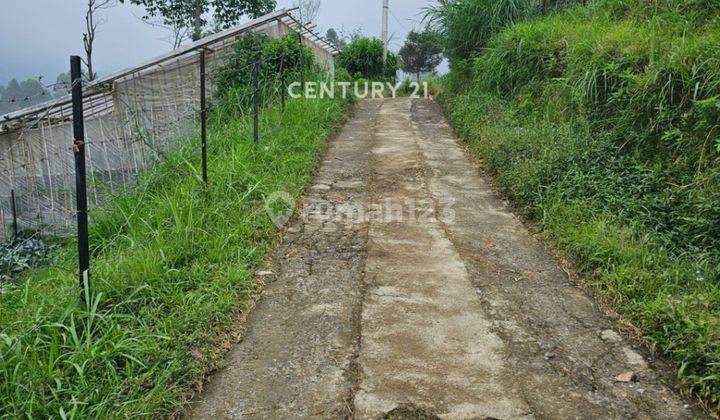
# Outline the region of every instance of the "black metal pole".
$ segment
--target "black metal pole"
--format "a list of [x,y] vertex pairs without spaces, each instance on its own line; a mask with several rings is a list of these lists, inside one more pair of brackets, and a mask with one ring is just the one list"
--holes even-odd
[[259,64],[259,60],[254,62],[252,78],[253,76],[253,124],[254,142],[255,144],[259,143],[259,84],[258,80]]
[[14,239],[18,239],[18,233],[19,229],[18,228],[17,215],[16,202],[15,193],[14,189],[11,189],[11,206],[13,221],[13,225]]
[[284,113],[285,108],[286,94],[285,89],[286,91],[286,85],[284,69],[285,53],[286,52],[282,51],[280,59],[280,70],[279,68],[280,76],[280,92],[281,108]]
[[206,53],[204,49],[200,49],[200,108],[201,130],[201,155],[202,177],[204,183],[208,184],[207,163],[207,127],[206,104],[206,67],[205,59]]
[[72,105],[73,109],[73,136],[74,140],[72,149],[74,154],[76,182],[77,229],[78,241],[79,281],[81,291],[81,296],[84,300],[85,278],[90,276],[89,267],[89,249],[87,203],[85,151],[82,88],[81,60],[79,56],[71,56]]
[[302,34],[298,31],[298,41],[300,52],[300,76],[301,88],[304,95],[305,89],[305,77],[304,73],[305,67],[305,57],[302,39]]

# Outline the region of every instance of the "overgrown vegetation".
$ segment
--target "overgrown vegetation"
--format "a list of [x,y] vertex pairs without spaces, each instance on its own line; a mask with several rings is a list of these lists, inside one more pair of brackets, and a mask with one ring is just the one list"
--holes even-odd
[[490,39],[505,27],[529,18],[541,15],[545,2],[546,12],[557,10],[585,0],[438,0],[436,4],[426,8],[427,19],[443,35],[445,54],[450,61],[454,71],[465,75],[466,66],[480,53]]
[[[73,243],[61,248],[54,268],[26,273],[24,281],[5,286],[0,295],[0,416],[35,418],[93,418],[164,417],[178,411],[206,372],[220,363],[225,335],[233,328],[233,319],[249,302],[257,286],[253,278],[276,241],[277,230],[264,210],[264,198],[275,191],[286,191],[298,197],[309,180],[325,140],[341,122],[347,103],[342,99],[288,100],[284,114],[274,105],[262,111],[261,145],[252,145],[252,120],[222,101],[211,117],[208,146],[210,185],[204,188],[200,178],[197,139],[192,139],[141,179],[137,191],[113,199],[106,208],[91,215],[92,288],[83,293],[89,303],[84,305],[75,273],[75,249]],[[235,88],[228,80],[227,91]]]
[[[682,384],[717,413],[720,398],[720,124],[720,9],[715,1],[646,1],[600,0],[541,17],[512,12],[513,19],[497,19],[480,10],[470,11],[480,0],[459,0],[437,17],[451,38],[474,40],[453,52],[453,68],[441,96],[449,117],[471,149],[494,172],[505,191],[528,217],[540,223],[546,235],[587,273],[595,290],[639,326],[652,346],[676,364]],[[492,25],[476,25],[477,21],[494,21]]]
[[388,52],[387,61],[385,65],[383,63],[383,46],[382,41],[372,38],[365,38],[362,37],[354,39],[348,44],[344,48],[340,54],[336,57],[336,66],[347,71],[351,77],[359,79],[366,79],[374,81],[394,80],[399,67],[399,62],[397,57],[393,52]]
[[237,109],[247,107],[252,103],[253,83],[253,65],[256,60],[259,64],[258,73],[258,85],[264,94],[277,95],[281,71],[284,75],[287,83],[300,80],[301,72],[306,78],[319,74],[319,70],[315,64],[312,51],[306,47],[300,48],[297,41],[297,35],[293,33],[280,39],[276,39],[260,33],[253,33],[244,36],[237,40],[234,49],[234,53],[225,65],[219,68],[214,76],[216,87],[215,97],[226,107]]

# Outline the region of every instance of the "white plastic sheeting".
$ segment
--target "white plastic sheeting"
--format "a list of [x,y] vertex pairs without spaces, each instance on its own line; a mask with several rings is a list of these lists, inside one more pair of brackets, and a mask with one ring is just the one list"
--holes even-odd
[[[338,53],[337,49],[295,21],[288,11],[282,10],[197,42],[134,68],[122,71],[87,86],[84,99],[86,156],[88,173],[88,200],[91,205],[99,206],[108,196],[134,186],[136,174],[160,160],[164,153],[189,137],[196,135],[200,100],[199,89],[200,78],[199,59],[201,48],[206,51],[207,74],[225,62],[235,37],[251,31],[264,33],[272,37],[280,37],[298,30],[303,36],[303,43],[312,49],[319,64],[332,74],[334,70],[334,55]],[[69,97],[10,114],[0,125],[0,238],[12,231],[11,190],[15,193],[19,229],[36,230],[58,235],[74,232],[75,218],[75,176],[73,154],[70,148],[72,141],[72,110]],[[208,95],[213,94],[212,80],[207,77]]]

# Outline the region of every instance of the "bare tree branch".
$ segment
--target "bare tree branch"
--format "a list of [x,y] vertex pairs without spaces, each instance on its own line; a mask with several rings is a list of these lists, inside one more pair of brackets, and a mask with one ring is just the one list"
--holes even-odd
[[96,78],[96,74],[93,69],[93,62],[92,60],[94,43],[96,36],[98,26],[99,26],[107,22],[107,19],[100,19],[96,20],[96,14],[99,10],[106,9],[116,6],[116,0],[88,0],[85,19],[86,25],[86,31],[83,35],[83,43],[86,57],[84,61],[87,68],[87,78],[91,81]]
[[190,39],[190,28],[189,28],[181,22],[176,21],[170,24],[165,24],[163,19],[156,18],[152,20],[150,16],[139,17],[133,13],[134,16],[141,21],[153,27],[163,29],[169,32],[169,35],[159,39],[171,45],[175,49],[179,48],[186,40]]
[[297,14],[301,22],[305,24],[310,23],[316,21],[318,17],[321,4],[321,0],[294,0],[294,6],[298,8]]

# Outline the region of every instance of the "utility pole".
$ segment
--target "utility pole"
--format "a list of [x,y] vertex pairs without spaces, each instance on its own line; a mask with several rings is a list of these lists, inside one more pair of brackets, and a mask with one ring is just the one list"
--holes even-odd
[[383,53],[383,67],[385,68],[388,52],[388,28],[389,0],[383,0],[383,14],[382,31]]

